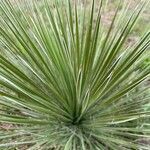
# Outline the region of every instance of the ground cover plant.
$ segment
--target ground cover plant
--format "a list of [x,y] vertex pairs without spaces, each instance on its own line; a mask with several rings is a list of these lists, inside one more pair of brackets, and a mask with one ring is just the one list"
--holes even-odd
[[[86,7],[86,1],[80,1],[62,0],[56,1],[42,0],[39,6],[39,1],[34,0],[30,1],[26,1],[23,8],[19,3],[14,6],[9,0],[0,0],[1,15],[0,38],[0,83],[1,87],[0,94],[0,123],[4,125],[10,125],[9,130],[0,130],[0,148],[9,150],[14,148],[23,149],[20,145],[24,145],[25,149],[34,150],[49,150],[54,149],[63,150],[103,150],[107,149],[114,150],[135,150],[140,149],[145,150],[149,150],[149,146],[147,142],[150,138],[149,121],[150,114],[149,105],[149,99],[150,95],[148,82],[150,73],[150,66],[147,62],[142,69],[139,69],[144,60],[148,60],[150,55],[149,49],[150,45],[150,30],[146,32],[136,44],[128,46],[126,42],[140,15],[144,9],[148,5],[148,1],[140,2],[131,13],[127,12],[130,4],[125,1],[120,1],[110,24],[107,30],[101,18],[107,6],[107,1],[101,0],[98,4],[93,0],[90,4],[90,8]],[[120,10],[120,5],[124,7]]]

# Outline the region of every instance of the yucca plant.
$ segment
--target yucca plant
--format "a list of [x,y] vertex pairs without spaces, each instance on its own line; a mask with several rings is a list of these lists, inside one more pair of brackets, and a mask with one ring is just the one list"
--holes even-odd
[[[147,31],[136,44],[132,46],[128,46],[127,40],[135,24],[141,13],[146,6],[147,2],[140,2],[131,14],[128,3],[124,3],[122,10],[119,3],[111,22],[108,28],[103,22],[102,17],[105,12],[108,3],[102,0],[98,3],[92,0],[90,9],[86,2],[78,1],[64,0],[51,2],[47,0],[35,1],[26,1],[23,6],[18,2],[13,4],[8,0],[0,0],[0,6],[1,15],[0,38],[0,83],[1,87],[0,94],[0,118],[1,126],[11,126],[8,130],[1,128],[0,133],[0,148],[9,150],[19,146],[19,149],[40,150],[62,149],[67,150],[103,150],[107,149],[114,150],[135,150],[140,149],[145,150],[150,148],[146,142],[150,137],[149,123],[150,112],[148,108],[150,94],[149,93],[149,86],[147,82],[150,71],[150,65],[146,66],[140,71],[139,67],[142,62],[150,56],[148,49],[150,45],[150,31]],[[140,83],[145,86],[139,86]]]

